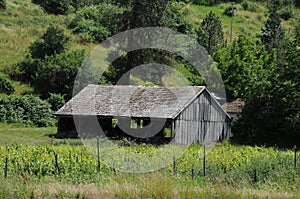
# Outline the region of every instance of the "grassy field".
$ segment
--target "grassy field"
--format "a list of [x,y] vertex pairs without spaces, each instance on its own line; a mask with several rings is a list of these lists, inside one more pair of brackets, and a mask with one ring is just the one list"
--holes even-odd
[[[193,198],[202,199],[212,198],[216,199],[227,198],[235,198],[240,199],[249,198],[299,198],[298,193],[281,192],[274,190],[269,190],[269,191],[250,188],[231,187],[225,184],[222,185],[210,183],[194,181],[189,178],[180,176],[167,176],[157,172],[156,173],[139,175],[132,177],[117,175],[111,178],[104,184],[98,183],[83,183],[77,184],[65,183],[53,178],[34,180],[25,180],[22,178],[5,179],[0,177],[0,198],[83,198],[136,198]],[[106,178],[102,175],[98,175],[99,182],[102,178]],[[16,181],[23,182],[16,185]]]
[[47,144],[58,145],[63,144],[76,145],[76,143],[81,146],[81,141],[79,140],[68,140],[55,139],[53,136],[56,134],[57,128],[55,127],[40,128],[34,127],[27,127],[21,124],[0,124],[0,146],[10,146],[15,144],[30,145],[43,145]]
[[[169,163],[167,167],[154,172],[138,174],[122,172],[117,169],[113,169],[106,164],[104,155],[101,160],[99,173],[97,158],[78,140],[58,140],[47,136],[55,133],[55,128],[34,128],[15,125],[1,125],[0,130],[1,139],[0,148],[0,198],[300,198],[300,167],[294,168],[294,154],[292,150],[285,150],[274,148],[240,146],[227,143],[218,144],[206,155],[206,176],[203,172],[203,158],[199,152],[204,148],[199,145],[193,145],[181,156],[177,159],[175,176],[173,168],[172,156],[165,155]],[[117,141],[113,143],[124,152],[133,152],[139,154],[152,154],[163,146],[128,144],[124,146],[123,141]],[[116,155],[112,150],[108,149],[106,154],[114,154],[114,161],[122,163],[122,154]],[[8,178],[4,178],[5,158],[9,158]],[[54,154],[58,154],[59,173],[56,167]],[[172,151],[176,150],[176,146],[167,146]],[[298,161],[300,156],[298,153]]]

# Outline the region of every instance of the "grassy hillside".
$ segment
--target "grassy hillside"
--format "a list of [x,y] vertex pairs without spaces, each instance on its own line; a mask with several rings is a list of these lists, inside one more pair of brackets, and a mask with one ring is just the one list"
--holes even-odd
[[[31,3],[31,0],[7,0],[7,9],[0,12],[0,56],[1,54],[0,71],[5,67],[9,67],[14,63],[22,59],[29,45],[43,33],[49,25],[53,24],[65,26],[65,21],[68,16],[50,15],[46,13],[37,5]],[[244,11],[241,5],[236,5],[237,9],[237,16],[234,17],[233,24],[233,35],[236,36],[242,31],[255,34],[259,32],[265,23],[267,16],[267,9],[263,4],[257,3],[256,12]],[[192,23],[200,23],[206,14],[210,11],[212,11],[221,17],[226,38],[229,38],[230,21],[231,21],[230,17],[223,15],[223,12],[225,8],[230,6],[230,4],[222,4],[214,6],[198,6],[189,4],[185,7],[188,11],[190,19]],[[78,37],[70,34],[70,31],[66,30],[72,37],[70,48],[82,49],[91,47],[80,44]],[[292,27],[292,25],[296,23],[296,19],[291,19],[287,21],[283,21],[283,27],[287,30]],[[294,9],[295,18],[299,18],[299,9]]]
[[52,16],[44,13],[40,7],[34,4],[32,4],[30,0],[17,0],[13,1],[7,1],[7,10],[1,11],[0,20],[0,52],[1,56],[0,69],[3,69],[3,67],[8,67],[17,61],[21,60],[31,42],[32,42],[51,24],[59,24],[63,23],[64,17],[56,16]]
[[[237,15],[233,19],[233,37],[237,36],[241,33],[248,33],[254,35],[258,34],[260,32],[266,21],[268,16],[268,11],[265,4],[259,3],[255,3],[256,7],[255,6],[255,11],[251,11],[243,10],[243,7],[239,4],[234,5],[237,9]],[[221,3],[223,4],[212,6],[207,6],[187,5],[186,8],[189,14],[189,17],[193,23],[201,23],[203,18],[211,11],[219,16],[221,19],[225,36],[229,41],[231,18],[223,14],[225,8],[232,6],[230,3]],[[286,21],[282,19],[283,28],[288,31],[288,30],[293,28],[293,25],[299,23],[297,20],[300,16],[300,10],[295,8],[293,10],[295,17]]]
[[[25,54],[28,48],[32,42],[36,40],[39,36],[43,34],[47,28],[51,25],[58,25],[64,27],[67,16],[51,15],[46,13],[37,5],[31,3],[31,0],[7,0],[7,9],[0,12],[0,56],[1,54],[0,70],[2,70],[6,67],[10,67],[14,63],[20,61]],[[90,47],[83,45],[79,43],[79,38],[73,35],[65,28],[67,33],[71,36],[71,42],[69,48],[72,49],[85,49]]]
[[[52,15],[45,13],[41,7],[32,3],[31,0],[6,0],[7,4],[7,9],[0,12],[0,53],[1,57],[0,62],[0,71],[8,69],[15,63],[22,60],[27,51],[30,44],[43,34],[48,27],[53,24],[58,25],[64,28],[66,33],[71,37],[71,41],[69,45],[69,49],[85,49],[87,54],[96,44],[83,44],[78,36],[70,33],[72,32],[66,28],[66,19],[71,16]],[[255,10],[251,12],[243,10],[243,8],[240,4],[234,5],[237,9],[237,14],[233,19],[233,37],[237,37],[237,35],[243,32],[254,35],[259,34],[267,18],[268,13],[267,12],[266,6],[260,3],[255,3]],[[226,39],[229,40],[231,18],[223,14],[225,8],[230,7],[230,3],[213,6],[200,6],[189,4],[184,8],[188,11],[188,15],[191,23],[196,24],[200,23],[206,14],[211,11],[217,14],[221,19]],[[283,26],[285,30],[292,30],[293,24],[297,24],[297,19],[300,15],[300,9],[293,9],[295,18],[287,21],[282,20]],[[29,86],[18,82],[13,83],[17,89],[16,94],[29,93],[33,91]],[[193,74],[190,74],[179,66],[179,71],[183,72],[184,76],[188,77]],[[97,56],[104,54],[102,53],[98,53],[100,49],[94,51],[97,52]],[[174,81],[168,77],[166,77],[166,81]],[[94,64],[98,66],[102,64],[98,62]]]

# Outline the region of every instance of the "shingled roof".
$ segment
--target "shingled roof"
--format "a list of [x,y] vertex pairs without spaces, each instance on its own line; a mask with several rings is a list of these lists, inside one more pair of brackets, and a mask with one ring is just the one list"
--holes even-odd
[[245,102],[243,99],[239,98],[235,100],[230,102],[223,105],[223,108],[229,113],[241,113],[242,111],[243,106],[244,108]]
[[181,111],[186,107],[202,92],[207,88],[201,86],[171,87],[163,87],[129,86],[117,85],[113,86],[99,85],[88,85],[54,114],[58,116],[92,115],[118,117],[157,118],[161,118],[172,119],[176,118]]

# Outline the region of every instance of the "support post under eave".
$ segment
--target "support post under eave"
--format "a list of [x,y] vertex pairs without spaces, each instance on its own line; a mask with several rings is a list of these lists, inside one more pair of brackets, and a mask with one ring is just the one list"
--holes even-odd
[[175,121],[173,120],[171,120],[171,131],[170,140],[172,140],[175,136]]

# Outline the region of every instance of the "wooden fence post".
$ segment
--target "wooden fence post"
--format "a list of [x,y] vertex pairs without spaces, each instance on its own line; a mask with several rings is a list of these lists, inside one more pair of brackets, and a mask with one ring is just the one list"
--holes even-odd
[[25,168],[29,176],[31,175],[30,168],[30,167],[29,163],[25,162]]
[[70,150],[69,155],[69,167],[71,170],[72,166],[72,154]]
[[257,169],[255,165],[254,170],[254,181],[256,184],[257,180]]
[[298,168],[297,167],[297,147],[295,144],[294,149],[294,169]]
[[203,148],[204,152],[202,153],[204,153],[203,158],[203,174],[205,177],[206,173],[206,150],[205,145],[204,143]]
[[191,176],[192,176],[192,180],[194,180],[194,165],[192,165]]
[[60,175],[60,170],[58,162],[58,157],[59,159],[58,154],[55,154],[55,166],[58,174]]
[[176,175],[176,157],[173,157],[173,175]]
[[5,168],[4,173],[4,177],[7,178],[8,174],[8,165],[9,161],[8,157],[6,157],[5,162]]
[[97,138],[97,161],[98,159],[97,164],[98,162],[97,167],[97,171],[100,172],[100,152],[99,139],[99,135]]

